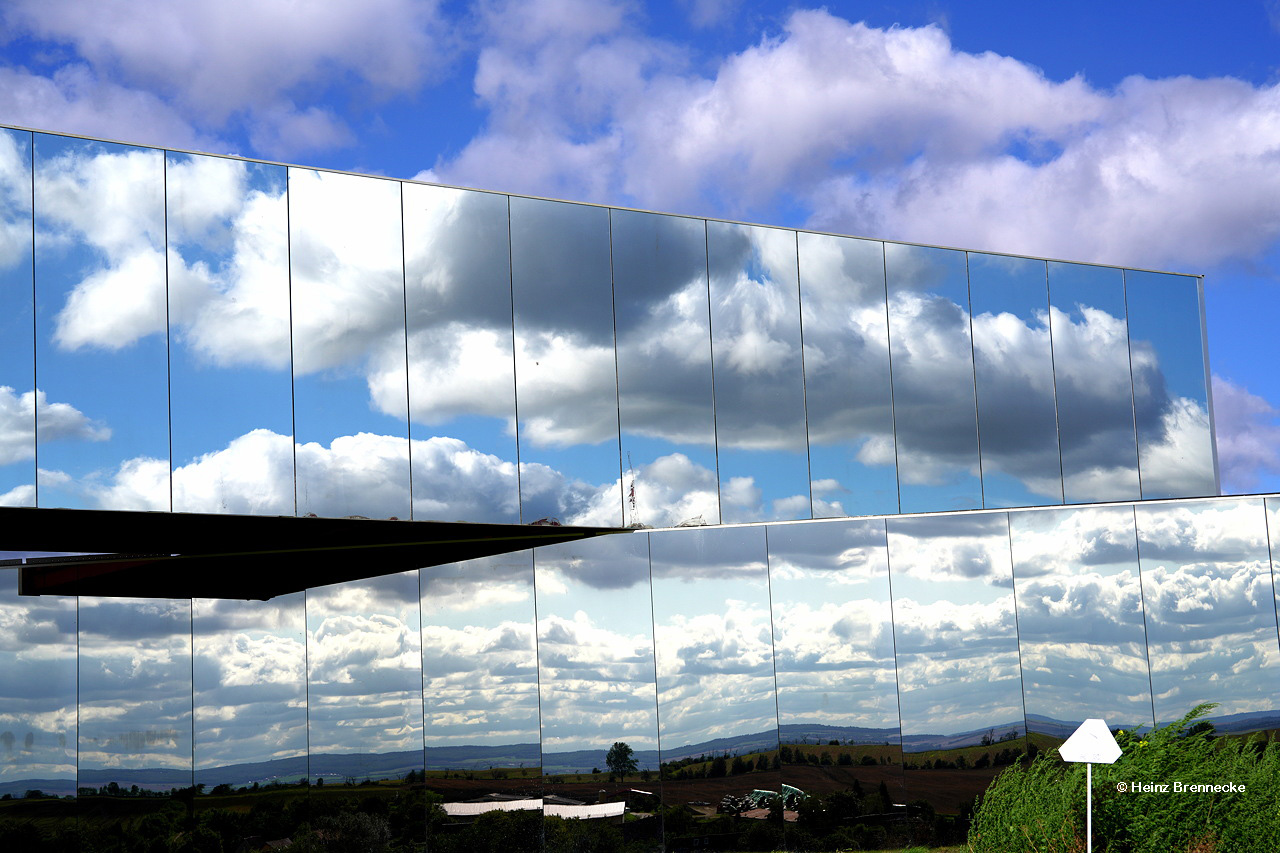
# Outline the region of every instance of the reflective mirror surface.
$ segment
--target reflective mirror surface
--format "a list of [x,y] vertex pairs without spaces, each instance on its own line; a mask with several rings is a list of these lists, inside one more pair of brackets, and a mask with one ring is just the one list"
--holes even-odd
[[40,451],[39,480],[41,506],[151,510],[170,510],[164,195],[164,157],[162,151],[35,134],[35,175],[36,383],[48,404],[37,412],[37,433],[47,438]]
[[1051,323],[1065,500],[1069,503],[1133,499],[1140,497],[1123,273],[1119,269],[1055,262],[1048,263]]
[[617,377],[614,344],[608,210],[602,208],[512,197],[511,202],[512,277],[520,451],[522,520],[527,523],[544,517],[555,517],[566,523],[620,525],[622,517],[618,431]]
[[1207,392],[1208,378],[1203,341],[1200,282],[1194,277],[1128,270],[1125,276],[1139,458],[1143,499],[1217,494]]
[[35,388],[34,302],[32,256],[33,228],[31,200],[32,186],[31,160],[32,150],[31,134],[0,129],[0,438],[0,506],[34,506],[36,502],[36,405],[40,397]]
[[721,512],[723,522],[811,518],[809,488],[795,231],[708,221],[707,233]]
[[887,520],[889,558],[906,783],[908,800],[927,799],[938,810],[951,810],[982,792],[1002,767],[1017,759],[1025,749],[1023,697],[1006,514],[942,516]]
[[173,464],[173,510],[189,512],[285,515],[294,514],[293,390],[291,377],[288,218],[285,168],[220,158],[169,153],[166,160],[170,406]]
[[624,521],[627,525],[670,526],[698,516],[711,525],[720,521],[718,493],[709,318],[705,222],[700,220],[616,210],[611,212],[611,225],[622,457],[624,469]]
[[897,465],[887,323],[883,243],[800,232],[798,244],[811,483],[814,517],[892,513],[898,510]]
[[982,499],[975,406],[973,357],[965,252],[889,243],[885,247],[897,454],[901,512],[982,507]]
[[1062,502],[1062,479],[1057,432],[1052,344],[1050,336],[1045,262],[1015,257],[969,253],[970,292],[973,315],[973,347],[978,411],[984,504],[989,507],[1038,505]]
[[293,168],[289,169],[289,220],[298,514],[409,518],[410,501],[404,287],[399,184],[393,181]]
[[408,315],[409,398],[412,444],[414,518],[518,523],[519,516],[509,240],[506,196],[405,183],[404,202],[406,301]]

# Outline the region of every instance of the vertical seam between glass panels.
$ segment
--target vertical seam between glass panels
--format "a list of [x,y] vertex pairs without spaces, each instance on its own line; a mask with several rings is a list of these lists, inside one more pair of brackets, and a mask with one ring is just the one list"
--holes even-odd
[[1268,499],[1263,498],[1264,531],[1266,532],[1271,582],[1273,593],[1272,597],[1273,609],[1277,618],[1277,639],[1278,649],[1280,649],[1280,599],[1277,595],[1275,560],[1275,554],[1272,548],[1270,525],[1270,514],[1268,510]]
[[809,422],[807,404],[807,381],[805,369],[804,346],[804,315],[799,256],[798,231],[793,231],[795,241],[797,284],[796,289],[797,303],[797,323],[799,331],[802,403],[804,413],[805,435],[806,470],[809,490],[810,510],[810,518],[818,518],[814,505],[812,460],[809,430]]
[[[616,440],[619,476],[618,481],[619,487],[618,492],[620,516],[624,527],[635,520],[628,520],[626,510],[627,505],[625,484],[623,480],[621,426],[620,382],[619,377],[616,287],[612,234],[612,208],[606,208],[606,219],[608,232],[609,256],[609,278],[611,302],[612,344],[614,365],[615,395]],[[634,488],[634,471],[631,471],[632,483]]]
[[1045,272],[1046,324],[1049,333],[1051,376],[1053,391],[1055,422],[1055,436],[1057,441],[1060,479],[1060,488],[1061,504],[1065,505],[1065,468],[1062,451],[1062,442],[1059,403],[1056,372],[1056,356],[1053,329],[1053,309],[1048,268],[1048,261],[1044,262]]
[[[410,373],[408,339],[407,276],[405,228],[404,182],[398,181],[400,208],[401,267],[402,279],[402,305],[404,312],[405,395],[406,407],[406,433],[408,468],[409,509],[408,518],[413,521],[414,513],[412,426],[412,416],[410,386]],[[419,597],[419,610],[421,606]]]
[[1126,352],[1128,357],[1131,398],[1131,412],[1133,420],[1134,432],[1136,470],[1138,478],[1138,500],[1145,499],[1142,472],[1143,464],[1142,443],[1140,438],[1136,412],[1136,396],[1133,373],[1132,340],[1129,324],[1129,309],[1127,297],[1127,270],[1121,269],[1122,283],[1122,296],[1124,301],[1126,342]]
[[985,493],[984,470],[979,419],[978,393],[976,373],[976,348],[974,338],[973,315],[973,304],[971,290],[969,252],[965,251],[965,258],[967,315],[970,337],[971,370],[973,379],[974,398],[975,434],[978,462],[979,496],[979,506],[986,508]]
[[652,535],[646,532],[644,536],[646,541],[646,556],[649,574],[650,631],[654,679],[655,732],[658,761],[657,776],[658,776],[659,818],[659,837],[665,840],[665,829],[663,812],[661,807],[664,802],[663,775],[662,733],[657,658],[656,614],[654,604],[652,553]]
[[[296,356],[294,342],[294,330],[292,280],[292,226],[291,222],[292,192],[291,186],[293,170],[287,167],[285,172],[286,216],[286,272],[288,291],[288,317],[290,348],[290,399],[291,421],[291,444],[294,514],[299,516],[298,493],[298,481],[296,411]],[[308,757],[309,755],[309,716],[308,718]],[[304,600],[304,634],[305,632],[305,598]]]
[[195,651],[194,634],[194,599],[188,599],[189,636],[190,640],[189,650],[191,710],[190,726],[191,734],[190,750],[191,754],[191,785],[194,794],[195,782],[196,728],[195,715],[194,655]]
[[[427,767],[425,676],[425,658],[426,648],[424,630],[424,612],[422,604],[422,568],[415,571],[418,593],[418,619],[419,653],[418,658],[420,677],[419,699],[420,703],[422,723],[422,780],[425,784],[425,774]],[[427,829],[426,814],[431,806],[424,804],[423,825],[423,837],[426,842]]]
[[[879,240],[882,251],[882,262],[884,286],[885,323],[889,376],[891,423],[893,433],[895,486],[897,495],[897,507],[894,513],[902,513],[902,486],[899,457],[899,445],[896,424],[896,401],[893,362],[893,339],[888,290],[887,257],[886,244]],[[886,548],[887,546],[887,526],[886,528]]]
[[1206,402],[1210,434],[1210,451],[1213,465],[1214,487],[1214,496],[1221,495],[1222,490],[1218,451],[1216,440],[1217,436],[1213,400],[1213,386],[1208,341],[1204,294],[1204,275],[1196,276],[1202,354],[1206,394]]
[[1021,645],[1021,638],[1016,577],[1016,568],[1013,551],[1011,513],[1005,511],[1006,531],[1010,569],[1011,591],[1013,601],[1015,625],[1015,638],[1019,665],[1018,667],[1023,711],[1024,737],[1025,750],[1029,755],[1031,746],[1026,699],[1027,695]]
[[893,698],[897,698],[897,766],[901,772],[902,793],[906,794],[906,735],[902,734],[902,680],[897,663],[897,614],[895,610],[898,598],[893,593],[893,554],[888,546],[888,519],[880,519],[884,530],[884,573],[888,582],[888,621],[890,621],[890,636],[893,641]]
[[[772,602],[772,589],[771,564],[768,535],[769,531],[769,526],[765,524],[763,532],[765,555],[766,581],[766,591],[768,599],[770,630],[771,667],[773,678],[773,692],[775,703],[775,738],[777,742],[776,749],[780,750],[781,743],[779,695],[777,673],[776,626]],[[779,764],[780,781],[781,783],[781,764]]]
[[512,242],[512,219],[511,195],[504,195],[506,210],[508,253],[508,290],[510,310],[512,381],[512,395],[516,460],[516,487],[517,521],[523,524],[524,506],[522,486],[522,467],[521,463],[522,447],[520,431],[518,373],[515,326],[514,281],[514,262]]
[[169,510],[173,511],[173,440],[172,389],[173,381],[169,282],[170,278],[169,261],[168,187],[167,180],[168,151],[161,150],[162,180],[163,238],[165,290],[165,333],[166,355],[166,405],[169,470],[168,480]]
[[1148,681],[1148,689],[1152,712],[1151,720],[1153,728],[1158,724],[1156,717],[1154,705],[1154,689],[1152,669],[1149,630],[1147,616],[1147,607],[1145,601],[1145,575],[1141,562],[1141,547],[1139,534],[1136,504],[1131,503],[1131,511],[1133,519],[1133,527],[1135,554],[1138,564],[1140,601],[1142,605],[1145,656],[1147,661]]
[[306,762],[308,790],[311,776],[311,749],[310,684],[311,677],[309,659],[311,640],[311,635],[308,622],[309,598],[309,590],[303,589],[303,624],[304,646],[304,695],[306,719]]
[[539,793],[539,824],[540,848],[545,850],[545,803],[542,799],[545,789],[546,774],[545,769],[544,736],[542,713],[541,670],[538,601],[537,567],[538,547],[530,550],[530,562],[534,615],[533,626],[535,677],[539,731],[538,736],[539,760],[537,788]]
[[719,453],[718,414],[715,375],[715,335],[713,325],[712,299],[710,289],[710,275],[709,222],[703,218],[704,234],[704,259],[705,275],[704,282],[707,294],[708,339],[710,360],[714,450],[716,471],[717,509],[717,523],[723,523],[724,517],[721,493],[721,477]]
[[35,174],[34,155],[35,144],[34,133],[28,133],[29,141],[28,159],[29,167],[29,187],[31,234],[30,240],[31,246],[31,326],[32,330],[31,353],[32,357],[31,376],[33,394],[32,435],[33,463],[31,474],[33,481],[33,493],[32,506],[39,507],[39,429],[38,382],[38,332],[36,302],[36,253],[35,204],[34,178]]

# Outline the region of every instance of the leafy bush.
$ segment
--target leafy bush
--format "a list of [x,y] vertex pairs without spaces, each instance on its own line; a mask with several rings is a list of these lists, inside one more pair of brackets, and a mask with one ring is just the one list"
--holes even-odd
[[[1112,853],[1168,853],[1173,850],[1200,853],[1249,853],[1260,850],[1280,850],[1280,743],[1259,738],[1214,737],[1212,725],[1197,721],[1216,705],[1199,705],[1179,721],[1143,735],[1120,730],[1115,736],[1123,751],[1116,764],[1093,766],[1094,850]],[[1052,749],[1027,765],[1015,764],[1002,773],[985,793],[970,829],[969,844],[974,853],[1029,851],[1040,853],[1072,853],[1085,849],[1085,766],[1063,763]],[[1177,784],[1243,784],[1244,793],[1176,791]],[[1168,785],[1168,790],[1141,790],[1141,784]]]

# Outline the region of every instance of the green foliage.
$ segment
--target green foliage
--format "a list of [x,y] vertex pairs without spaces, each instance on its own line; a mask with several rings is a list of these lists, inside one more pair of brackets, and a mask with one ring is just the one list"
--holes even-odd
[[[1142,735],[1123,731],[1115,734],[1123,752],[1116,764],[1093,766],[1094,850],[1112,853],[1165,853],[1182,850],[1197,853],[1241,853],[1280,849],[1280,743],[1259,738],[1214,737],[1212,726],[1196,721],[1216,706],[1204,703],[1177,722]],[[1052,749],[1026,765],[1014,764],[998,777],[984,795],[971,827],[969,843],[974,853],[1033,851],[1037,853],[1072,853],[1085,849],[1085,765],[1063,763]],[[1178,785],[1230,784],[1244,785],[1244,792],[1197,792],[1177,789]],[[1168,786],[1167,790],[1143,790],[1142,785]]]

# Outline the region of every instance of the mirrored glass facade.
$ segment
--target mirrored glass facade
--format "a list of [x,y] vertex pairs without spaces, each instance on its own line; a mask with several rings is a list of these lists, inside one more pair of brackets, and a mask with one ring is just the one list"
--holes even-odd
[[93,816],[156,814],[175,798],[229,850],[249,837],[279,841],[300,825],[438,851],[854,848],[885,846],[902,825],[954,825],[1004,766],[1060,744],[1083,718],[1142,730],[1214,701],[1213,724],[1225,734],[1280,729],[1280,627],[1276,620],[1280,497],[1218,497],[1199,278],[937,248],[538,199],[0,129],[0,504],[22,506],[609,526],[613,535],[310,589],[266,602],[18,596],[15,572],[0,570],[0,796]]

